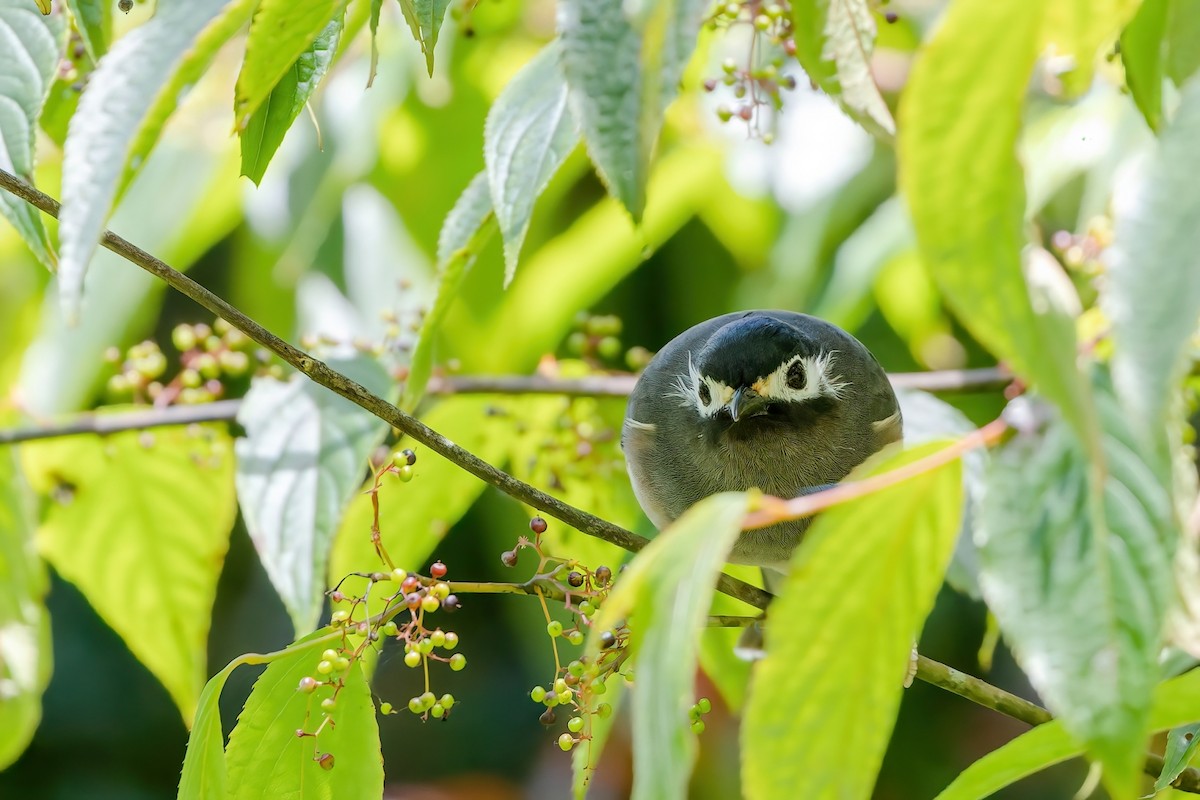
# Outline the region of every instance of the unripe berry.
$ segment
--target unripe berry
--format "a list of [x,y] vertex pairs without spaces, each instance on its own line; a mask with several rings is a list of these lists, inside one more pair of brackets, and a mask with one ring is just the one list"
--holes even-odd
[[312,693],[317,688],[319,684],[317,680],[310,676],[304,676],[299,683],[298,690],[307,693]]
[[412,481],[414,474],[411,466],[405,465],[406,466],[399,467],[397,471],[397,476],[401,481],[406,483]]
[[585,636],[582,631],[574,630],[565,635],[569,643],[576,646],[582,645],[585,639]]
[[321,660],[315,669],[322,675],[329,675],[333,670],[333,666],[331,662],[327,660]]
[[707,698],[700,698],[696,705],[697,708],[701,714],[706,714],[710,712],[712,708],[711,701]]
[[445,635],[444,649],[448,650],[452,650],[456,648],[459,642],[459,638],[457,634],[453,632],[446,632]]
[[432,595],[426,595],[421,602],[421,606],[423,610],[429,613],[435,612],[440,608],[441,604],[438,598]]
[[449,664],[451,669],[454,671],[460,671],[466,667],[466,660],[465,656],[459,653],[451,657]]
[[567,727],[570,732],[574,733],[578,733],[584,728],[584,720],[580,717],[576,716],[568,720]]
[[417,649],[421,654],[430,654],[434,648],[434,644],[430,638],[424,638],[418,642]]
[[380,713],[384,715],[388,715],[392,714],[394,710],[393,705],[389,702],[382,702],[379,708]]
[[429,639],[433,647],[442,647],[445,642],[445,633],[439,629],[430,634]]
[[336,707],[336,700],[332,696],[321,701],[321,707],[323,711],[328,712],[333,711]]
[[338,657],[333,663],[335,671],[343,672],[350,668],[350,660],[345,657]]
[[703,734],[706,728],[705,724],[702,720],[697,720],[691,723],[691,728],[693,732],[697,735]]
[[602,719],[608,718],[612,713],[612,706],[607,703],[602,703],[597,706],[596,711],[597,715]]
[[194,331],[190,325],[182,324],[174,328],[171,335],[172,343],[176,350],[182,353],[193,348],[196,344],[196,336]]
[[563,634],[563,624],[557,620],[552,620],[547,624],[546,629],[549,636],[557,637]]
[[441,719],[445,714],[445,708],[440,703],[436,703],[431,707],[430,712],[431,716],[436,719]]
[[333,662],[339,656],[338,652],[332,649],[326,649],[322,654],[322,659]]
[[573,737],[568,733],[563,733],[558,740],[558,747],[565,752],[571,750],[575,743]]
[[435,579],[440,579],[446,575],[447,571],[446,565],[440,561],[435,561],[430,568],[430,576]]
[[408,703],[408,707],[411,712],[418,715],[424,711],[424,708],[419,697],[413,697]]
[[438,701],[446,710],[450,710],[454,705],[456,701],[452,694],[446,692]]
[[407,572],[400,568],[395,568],[392,572],[391,579],[396,582],[402,584],[406,581],[409,576]]
[[534,702],[541,703],[545,700],[547,693],[545,688],[539,685],[532,688],[530,696]]
[[404,658],[404,663],[411,668],[415,668],[420,665],[422,661],[422,657],[420,653],[416,651],[407,652]]
[[429,710],[437,701],[437,699],[432,692],[426,691],[418,698],[424,710]]

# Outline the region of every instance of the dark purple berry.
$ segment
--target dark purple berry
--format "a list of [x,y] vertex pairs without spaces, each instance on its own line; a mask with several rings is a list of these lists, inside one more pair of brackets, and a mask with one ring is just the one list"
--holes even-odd
[[539,719],[542,724],[546,726],[553,725],[556,720],[556,716],[553,710],[549,708],[540,715]]
[[602,565],[597,568],[593,574],[594,581],[599,586],[606,586],[611,579],[613,573],[609,567]]
[[568,574],[567,580],[568,584],[573,587],[579,587],[583,585],[584,581],[584,575],[576,571],[573,571]]
[[529,524],[530,529],[536,534],[543,534],[547,529],[547,523],[542,517],[538,516],[532,518]]
[[442,600],[442,609],[447,612],[453,612],[461,608],[461,604],[456,595],[452,594]]
[[612,647],[616,642],[616,636],[610,631],[604,631],[600,636],[600,641],[601,647],[606,649]]

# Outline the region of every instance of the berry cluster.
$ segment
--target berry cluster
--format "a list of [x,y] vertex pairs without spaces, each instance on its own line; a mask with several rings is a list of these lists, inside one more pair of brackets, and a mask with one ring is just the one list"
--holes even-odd
[[711,701],[707,698],[701,697],[689,710],[690,727],[697,736],[704,732],[706,727],[702,717],[712,711]]
[[1058,230],[1050,238],[1051,248],[1067,268],[1089,277],[1097,276],[1103,272],[1103,255],[1113,240],[1112,221],[1107,217],[1099,216],[1090,220],[1085,231],[1081,234],[1075,234],[1066,230]]
[[[351,646],[344,635],[339,646],[325,649],[315,667],[315,675],[305,675],[299,682],[296,690],[311,697],[304,725],[295,732],[296,738],[313,738],[315,743],[325,727],[334,724],[333,717],[338,705],[338,697],[345,685],[345,677],[352,664],[360,657],[362,649]],[[333,754],[322,751],[314,744],[313,760],[326,771],[332,769],[335,761]],[[307,729],[313,712],[312,704],[316,700],[321,716],[320,721],[312,732]]]
[[172,331],[171,342],[178,359],[178,371],[172,378],[165,378],[171,363],[155,341],[149,340],[133,345],[124,355],[115,346],[106,352],[106,359],[118,369],[108,380],[107,389],[110,399],[143,403],[148,401],[160,406],[176,403],[192,404],[208,402],[248,388],[248,379],[252,366],[266,374],[282,376],[282,367],[270,364],[270,354],[220,318],[212,326],[202,323],[194,325],[181,324]]
[[771,124],[763,110],[768,106],[777,111],[783,105],[783,91],[795,90],[797,83],[794,76],[782,74],[786,58],[796,54],[789,0],[733,0],[718,4],[705,23],[710,30],[728,30],[739,27],[751,30],[748,52],[743,62],[730,58],[724,59],[721,76],[707,79],[703,85],[707,92],[716,92],[719,86],[729,87],[736,102],[718,104],[716,114],[723,123],[736,117],[747,124],[750,135],[759,137],[768,144],[775,140],[773,131],[763,129]]

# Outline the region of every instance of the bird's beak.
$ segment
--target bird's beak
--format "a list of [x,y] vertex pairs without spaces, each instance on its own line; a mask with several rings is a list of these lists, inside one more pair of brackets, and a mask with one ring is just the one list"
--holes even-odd
[[767,401],[753,389],[748,387],[737,388],[728,404],[731,417],[734,422],[738,422],[742,418],[747,418],[753,416],[767,405]]

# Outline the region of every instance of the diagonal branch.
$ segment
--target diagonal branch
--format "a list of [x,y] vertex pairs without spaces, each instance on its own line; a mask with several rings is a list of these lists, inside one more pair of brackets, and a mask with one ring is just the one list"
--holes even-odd
[[[220,297],[148,253],[111,232],[105,231],[101,245],[150,273],[221,318],[319,384],[348,399],[475,476],[511,496],[583,532],[637,553],[649,540],[570,505],[499,470],[453,442],[312,356],[278,337]],[[1005,691],[932,660],[920,656],[916,677],[992,709],[1033,725],[1048,721],[1048,712]],[[60,203],[0,168],[0,187],[57,219]],[[718,583],[719,590],[758,608],[765,608],[771,597],[766,591],[723,574]],[[1200,773],[1189,768],[1174,785],[1184,791],[1200,793]],[[1163,761],[1153,754],[1145,766],[1148,773]]]

